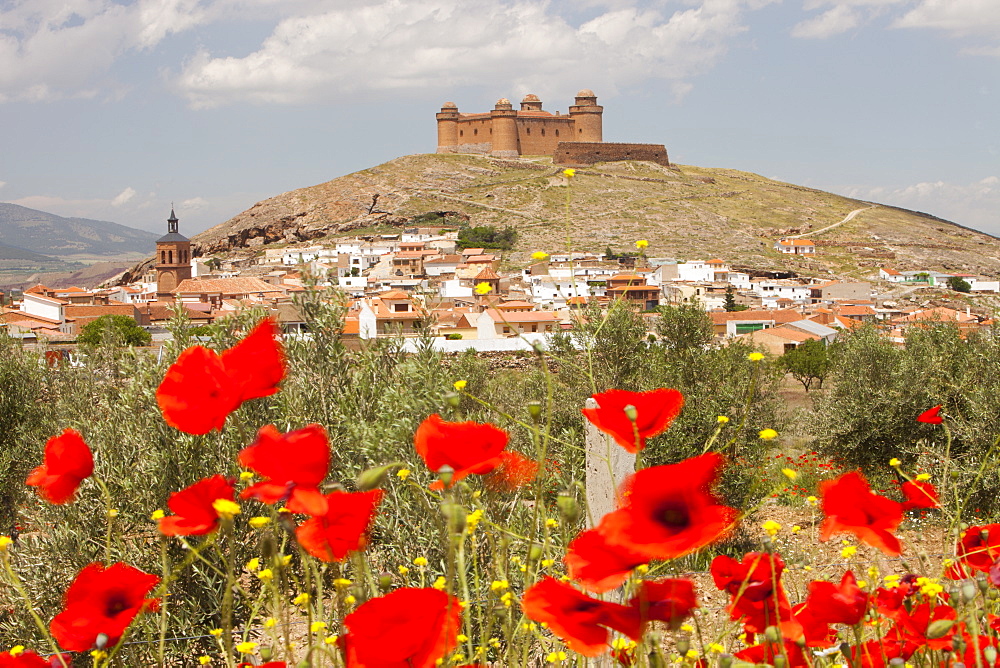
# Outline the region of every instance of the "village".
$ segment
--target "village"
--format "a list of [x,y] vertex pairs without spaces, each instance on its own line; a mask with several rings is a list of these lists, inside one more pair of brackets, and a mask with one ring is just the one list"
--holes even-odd
[[[972,309],[969,297],[1000,293],[1000,282],[996,278],[922,270],[900,271],[884,266],[868,282],[797,277],[786,270],[738,270],[722,259],[680,260],[654,257],[639,241],[639,252],[608,258],[595,253],[535,251],[530,264],[519,271],[503,271],[500,252],[482,248],[461,248],[454,228],[412,228],[389,234],[370,234],[319,245],[266,248],[242,257],[192,257],[190,241],[178,232],[178,220],[171,211],[167,234],[157,242],[156,263],[132,283],[99,289],[32,287],[6,300],[0,320],[9,335],[25,343],[72,347],[85,326],[103,316],[125,316],[150,333],[154,346],[171,336],[166,326],[179,307],[192,325],[204,325],[254,306],[270,312],[286,334],[309,335],[295,301],[309,289],[339,290],[347,307],[343,335],[346,342],[386,337],[430,335],[440,350],[524,351],[555,332],[572,330],[581,310],[607,307],[617,299],[632,305],[647,318],[652,333],[660,305],[696,305],[708,312],[718,341],[741,337],[777,356],[810,340],[835,341],[839,332],[872,322],[893,341],[902,344],[907,326],[929,320],[953,322],[962,330],[992,326],[989,309]],[[952,294],[966,299],[965,309],[902,299],[928,289],[936,295],[949,286],[958,287]],[[778,239],[773,247],[780,253],[808,255],[817,253],[816,243],[806,239]]]

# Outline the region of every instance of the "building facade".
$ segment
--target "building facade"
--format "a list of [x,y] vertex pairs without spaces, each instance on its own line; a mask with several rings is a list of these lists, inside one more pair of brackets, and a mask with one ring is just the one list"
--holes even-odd
[[173,298],[172,293],[181,282],[192,277],[191,254],[191,241],[178,232],[178,220],[172,208],[168,221],[168,233],[156,241],[156,269],[157,299],[162,300],[169,300]]

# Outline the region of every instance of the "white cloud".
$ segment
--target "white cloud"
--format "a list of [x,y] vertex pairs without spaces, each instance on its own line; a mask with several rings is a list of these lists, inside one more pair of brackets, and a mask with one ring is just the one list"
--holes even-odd
[[0,181],[0,188],[3,188],[6,184],[6,182],[4,181]]
[[131,187],[127,187],[122,192],[110,201],[110,205],[113,207],[120,207],[132,199],[133,199],[137,192]]
[[798,38],[807,38],[822,39],[845,32],[858,26],[860,22],[860,16],[856,11],[845,5],[839,5],[817,16],[798,23],[791,31],[792,36]]
[[95,97],[99,91],[116,85],[105,80],[106,74],[116,60],[125,54],[153,47],[168,35],[191,28],[207,18],[199,0],[137,0],[128,4],[120,4],[111,0],[32,0],[3,4],[0,8],[0,23],[4,28],[0,33],[0,102],[11,100],[43,101],[65,97]]
[[483,84],[521,94],[530,90],[544,94],[553,81],[572,81],[606,95],[621,87],[654,77],[669,80],[683,91],[688,79],[712,67],[725,51],[728,41],[745,30],[741,20],[744,10],[766,4],[758,0],[703,0],[696,6],[669,13],[615,4],[581,26],[573,26],[548,3],[529,0],[361,0],[320,12],[305,12],[282,19],[257,50],[245,56],[215,56],[206,48],[190,58],[173,82],[196,108],[241,101],[280,103],[341,99],[359,91],[386,91]]
[[182,208],[186,210],[198,210],[205,207],[210,203],[205,198],[199,197],[188,199],[181,202]]
[[901,187],[857,187],[842,189],[847,196],[894,205],[909,209],[930,213],[957,223],[1000,236],[1000,177],[993,175],[968,184],[949,183],[944,181],[922,182]]
[[962,51],[967,54],[1000,57],[1000,3],[996,0],[921,0],[919,4],[894,22],[892,27],[903,28],[918,28],[944,30],[952,37],[966,39],[973,38],[985,39],[992,44],[971,45],[966,43]]

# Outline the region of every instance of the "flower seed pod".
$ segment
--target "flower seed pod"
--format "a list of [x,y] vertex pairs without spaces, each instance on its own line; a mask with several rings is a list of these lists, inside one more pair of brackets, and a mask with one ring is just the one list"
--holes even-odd
[[989,646],[983,649],[983,656],[986,661],[989,665],[995,665],[997,658],[997,651],[993,646]]
[[970,602],[976,598],[977,594],[977,586],[972,582],[964,582],[961,587],[961,596],[963,601]]
[[537,422],[540,418],[542,413],[542,407],[540,401],[532,401],[527,404],[528,412],[532,419]]
[[688,638],[678,638],[676,642],[676,647],[678,652],[682,655],[686,655],[690,647],[690,642]]
[[[941,638],[948,634],[954,624],[954,620],[940,619],[931,623],[927,628],[926,637],[931,640]],[[956,638],[954,642],[957,652],[957,644],[959,639]]]
[[445,401],[449,406],[454,408],[458,408],[461,402],[461,397],[458,393],[450,392],[445,395]]
[[773,643],[777,643],[781,641],[781,636],[780,632],[778,628],[774,626],[768,626],[765,630],[764,634],[767,641]]
[[271,648],[266,646],[259,649],[259,653],[262,660],[266,662],[270,661],[273,655]]
[[580,518],[580,509],[575,497],[563,492],[557,496],[556,502],[565,524],[573,524]]
[[461,534],[465,532],[467,525],[467,512],[460,504],[446,503],[441,503],[441,510],[446,519],[449,531],[454,534]]
[[452,481],[454,477],[454,469],[448,465],[443,465],[437,472],[439,478],[445,487],[450,487]]
[[532,545],[529,550],[528,557],[529,561],[535,561],[541,558],[542,554],[542,547],[539,545]]

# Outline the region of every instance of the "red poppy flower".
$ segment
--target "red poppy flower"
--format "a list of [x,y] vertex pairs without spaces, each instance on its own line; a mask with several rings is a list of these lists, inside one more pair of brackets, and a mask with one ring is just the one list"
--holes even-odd
[[860,589],[852,571],[848,570],[844,575],[839,586],[831,582],[825,581],[814,581],[809,584],[808,606],[816,617],[828,623],[839,623],[853,626],[857,624],[863,619],[868,603],[868,595]]
[[609,628],[616,630],[635,640],[641,636],[641,620],[636,608],[598,600],[590,597],[567,584],[546,576],[525,592],[521,602],[522,609],[527,617],[537,622],[546,624],[570,649],[582,655],[591,657],[600,655],[609,649]]
[[940,424],[943,422],[943,418],[939,414],[942,408],[942,405],[938,405],[921,413],[916,419],[919,422],[930,424]]
[[254,470],[267,479],[250,486],[241,493],[241,498],[255,498],[267,504],[273,504],[283,501],[290,511],[318,516],[327,514],[328,502],[318,488],[327,475],[330,461],[330,448],[325,430],[317,424],[311,424],[301,429],[282,434],[272,425],[266,425],[259,430],[258,439],[239,453],[238,461],[241,466]]
[[156,393],[157,401],[166,422],[172,426],[187,433],[200,435],[216,429],[221,430],[229,414],[238,408],[242,402],[276,393],[285,372],[285,360],[280,344],[276,339],[277,329],[273,320],[267,317],[242,341],[221,355],[202,346],[194,346],[185,350],[168,370]]
[[60,665],[57,658],[53,664],[47,661],[34,652],[29,650],[15,655],[9,652],[4,652],[0,653],[0,668],[52,668],[53,665]]
[[997,559],[1000,558],[1000,523],[969,527],[964,531],[956,548],[956,553],[961,563],[969,569],[986,573]]
[[741,562],[725,555],[719,555],[713,560],[710,569],[716,587],[730,594],[731,600],[727,608],[732,620],[742,620],[746,633],[761,633],[769,626],[776,626],[791,619],[791,608],[781,581],[781,577],[785,564],[778,554],[752,552],[744,555]]
[[966,648],[964,656],[964,662],[967,667],[978,666],[990,666],[991,664],[988,658],[983,655],[985,649],[991,647],[995,650],[1000,650],[1000,644],[995,637],[987,635],[980,635],[974,636],[966,634],[964,637]]
[[897,636],[891,636],[917,648],[926,647],[932,650],[943,649],[950,651],[953,637],[958,628],[955,624],[942,635],[934,638],[927,638],[927,632],[931,624],[940,620],[957,620],[957,614],[955,609],[943,603],[938,603],[932,607],[929,602],[913,606],[909,611],[904,610],[902,614],[896,619],[897,623],[890,633],[897,632]]
[[[416,451],[432,472],[437,472],[446,465],[453,470],[452,484],[472,474],[486,474],[492,472],[502,461],[501,455],[508,443],[508,434],[490,423],[462,422],[446,422],[437,414],[433,414],[422,422],[415,433],[414,442]],[[443,482],[439,480],[431,484],[431,489],[443,489]]]
[[906,498],[902,505],[904,511],[921,508],[940,508],[939,497],[937,490],[931,483],[923,481],[907,481],[902,484],[902,490]]
[[610,545],[602,534],[595,529],[590,529],[582,532],[570,543],[564,559],[568,575],[585,589],[597,593],[602,593],[616,588],[626,581],[630,572],[637,566],[649,561],[644,555],[631,551],[624,546]]
[[213,505],[217,499],[234,500],[234,488],[223,476],[216,474],[171,495],[167,505],[176,514],[159,519],[159,531],[167,536],[190,535],[202,535],[214,531],[219,521],[219,515]]
[[500,460],[497,466],[485,479],[485,485],[493,491],[508,492],[513,492],[531,483],[536,478],[539,468],[538,462],[515,451],[504,450],[499,456]]
[[[634,453],[644,448],[646,439],[657,435],[665,431],[680,412],[684,403],[684,397],[677,389],[662,388],[646,392],[633,392],[615,389],[593,395],[599,407],[592,409],[586,408],[581,410],[587,419],[601,431],[613,437],[615,441],[629,452]],[[632,405],[636,411],[636,419],[634,425],[626,413],[625,407]]]
[[791,608],[791,616],[789,620],[781,623],[780,628],[783,638],[797,642],[804,642],[807,647],[828,647],[836,643],[836,633],[830,626],[829,622],[825,621],[815,609],[806,603],[801,603]]
[[736,509],[721,505],[709,489],[718,478],[723,459],[718,453],[708,453],[676,464],[646,468],[629,477],[624,483],[622,507],[604,516],[597,529],[611,545],[619,545],[648,558],[671,559],[685,555],[719,540],[732,530],[740,513]]
[[789,668],[806,668],[811,665],[807,660],[801,648],[795,643],[789,640],[785,640],[783,646],[776,643],[766,643],[750,647],[735,653],[734,657],[742,661],[757,664],[773,665],[775,657],[782,656],[786,659],[785,665]]
[[636,609],[643,623],[651,621],[663,621],[672,629],[677,629],[685,618],[689,617],[698,605],[693,581],[686,579],[664,579],[656,581],[648,580],[642,582],[637,595],[629,601],[629,605]]
[[123,563],[116,563],[106,568],[102,564],[94,562],[83,568],[76,577],[65,593],[63,610],[54,617],[50,625],[50,631],[61,647],[69,651],[84,652],[94,648],[100,634],[107,637],[106,648],[115,645],[138,613],[156,606],[159,600],[145,598],[159,582],[160,578]]
[[[893,658],[902,658],[900,646],[895,643],[881,642],[877,640],[870,640],[865,642],[859,647],[855,646],[850,649],[852,659],[849,665],[861,668],[885,668]],[[858,659],[860,654],[860,662]]]
[[37,487],[39,496],[53,504],[64,504],[72,500],[80,483],[93,473],[94,464],[92,454],[80,433],[72,429],[67,428],[58,436],[48,439],[45,447],[43,464],[34,469],[29,475],[26,481],[26,485]]
[[431,668],[457,645],[457,637],[460,626],[460,603],[457,598],[433,588],[401,588],[381,597],[371,599],[346,616],[343,623],[349,633],[344,637],[348,668]]
[[327,495],[328,509],[326,514],[311,518],[296,529],[296,536],[301,546],[311,555],[326,562],[341,561],[350,553],[366,549],[368,532],[383,494],[382,490],[376,489],[365,492],[350,493],[341,491],[335,491]]
[[835,533],[852,533],[862,542],[877,548],[890,556],[898,556],[901,552],[900,542],[893,533],[904,518],[902,505],[887,498],[874,494],[860,472],[854,471],[845,474],[834,480],[821,483],[820,490],[823,496],[822,507],[826,517],[821,527],[820,541],[826,541]]

